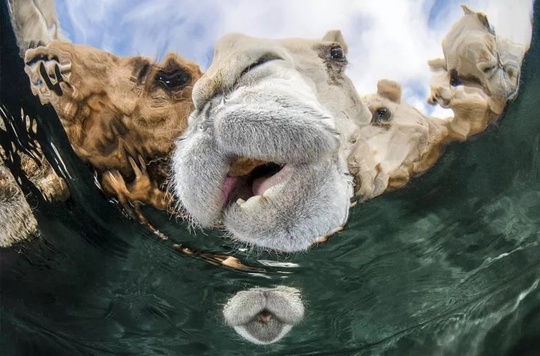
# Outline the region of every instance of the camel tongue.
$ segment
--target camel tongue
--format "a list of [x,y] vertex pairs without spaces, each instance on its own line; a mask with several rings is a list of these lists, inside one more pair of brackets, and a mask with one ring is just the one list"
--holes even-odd
[[270,188],[282,182],[288,176],[291,169],[289,165],[285,165],[281,170],[276,173],[269,176],[261,177],[254,180],[252,187],[252,191],[254,195],[262,195]]
[[245,157],[239,157],[233,161],[228,172],[228,176],[233,177],[241,176],[246,175],[252,172],[256,168],[269,162],[254,159]]

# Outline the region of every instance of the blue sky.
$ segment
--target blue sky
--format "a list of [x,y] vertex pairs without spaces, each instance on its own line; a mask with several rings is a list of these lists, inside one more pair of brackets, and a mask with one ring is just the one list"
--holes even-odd
[[[215,41],[226,33],[240,32],[254,36],[274,38],[293,37],[321,38],[328,29],[340,28],[350,48],[348,73],[361,95],[375,91],[377,80],[383,78],[397,80],[404,87],[404,99],[425,112],[433,112],[432,108],[425,104],[431,75],[426,60],[442,56],[441,40],[450,27],[462,14],[459,0],[293,0],[93,0],[56,0],[57,10],[63,32],[72,42],[94,46],[122,56],[142,55],[160,59],[169,51],[178,52],[181,56],[195,61],[205,70],[210,63]],[[467,2],[472,8],[486,13],[498,33],[523,43],[530,41],[530,24],[532,0],[475,0]],[[448,112],[439,109],[435,114],[448,117]]]

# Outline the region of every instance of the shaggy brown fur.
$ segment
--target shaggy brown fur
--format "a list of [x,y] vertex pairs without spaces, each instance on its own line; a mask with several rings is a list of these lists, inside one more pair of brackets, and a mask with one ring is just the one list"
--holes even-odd
[[102,185],[104,192],[116,196],[124,205],[128,202],[142,202],[163,210],[167,208],[170,199],[163,186],[166,181],[168,156],[173,147],[173,140],[183,132],[187,125],[187,118],[192,108],[191,97],[192,86],[202,74],[197,65],[174,54],[169,54],[161,65],[143,57],[129,57],[121,58],[99,49],[52,40],[47,46],[27,51],[25,61],[33,92],[40,97],[42,103],[52,103],[59,116],[74,150],[82,159],[92,164],[102,175]]

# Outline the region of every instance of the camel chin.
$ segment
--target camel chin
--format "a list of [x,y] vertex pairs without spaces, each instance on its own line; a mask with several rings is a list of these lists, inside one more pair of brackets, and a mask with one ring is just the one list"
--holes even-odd
[[302,321],[304,314],[304,306],[300,296],[300,291],[294,288],[282,286],[272,288],[255,288],[239,292],[229,299],[223,310],[223,314],[226,322],[229,326],[233,327],[235,331],[245,339],[250,342],[261,345],[270,344],[278,341],[291,331],[291,329]]
[[211,66],[196,84],[193,91],[195,110],[190,116],[188,129],[178,141],[172,158],[173,188],[180,203],[201,227],[224,226],[234,239],[265,249],[289,252],[305,250],[322,236],[327,235],[346,222],[353,192],[353,183],[347,169],[347,158],[353,147],[358,130],[369,121],[370,113],[362,102],[348,77],[344,73],[346,65],[346,45],[339,31],[331,31],[321,40],[288,39],[282,40],[259,39],[238,34],[227,35],[218,41]]
[[482,89],[472,85],[464,85],[454,86],[450,85],[450,74],[444,70],[436,70],[433,74],[430,87],[431,87],[431,92],[427,102],[432,105],[439,105],[444,108],[453,110],[454,115],[451,119],[447,121],[448,133],[447,142],[456,141],[464,141],[472,136],[483,132],[491,124],[495,123],[502,113],[507,102],[500,97],[492,97],[485,93]]

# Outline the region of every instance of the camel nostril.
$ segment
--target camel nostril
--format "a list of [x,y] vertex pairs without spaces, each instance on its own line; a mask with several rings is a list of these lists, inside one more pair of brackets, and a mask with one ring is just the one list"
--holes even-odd
[[258,319],[261,323],[266,324],[271,320],[273,316],[269,311],[265,310],[262,310],[257,316]]
[[259,57],[259,59],[249,65],[241,72],[240,77],[259,66],[260,66],[268,62],[276,60],[282,60],[284,59],[275,54],[271,53],[267,53]]

